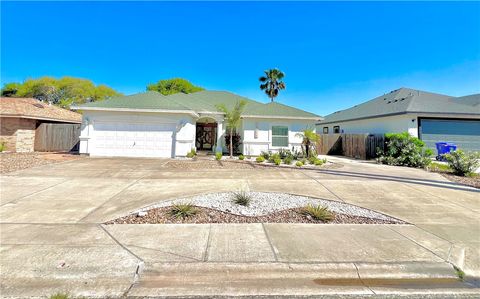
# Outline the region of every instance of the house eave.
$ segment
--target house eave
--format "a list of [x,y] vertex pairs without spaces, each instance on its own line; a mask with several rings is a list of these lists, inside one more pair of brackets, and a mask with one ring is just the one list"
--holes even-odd
[[64,119],[48,117],[43,117],[31,116],[19,114],[0,114],[0,117],[13,118],[17,118],[30,119],[37,120],[54,121],[59,122],[72,123],[81,124],[82,122],[80,119],[79,121]]
[[323,119],[320,117],[303,117],[285,116],[276,116],[258,115],[242,115],[242,118],[253,118],[272,119],[282,119],[301,120],[312,120],[317,121]]
[[88,107],[72,106],[71,109],[74,110],[95,111],[106,111],[123,112],[127,112],[160,113],[164,113],[169,114],[167,113],[176,114],[187,114],[191,115],[195,117],[199,117],[199,114],[191,110],[180,110],[158,109],[148,109],[126,108],[117,108],[95,107]]

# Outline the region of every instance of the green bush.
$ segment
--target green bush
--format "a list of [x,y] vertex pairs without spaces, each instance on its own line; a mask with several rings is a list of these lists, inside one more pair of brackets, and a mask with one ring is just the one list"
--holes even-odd
[[461,150],[457,150],[444,155],[450,168],[453,170],[454,174],[464,176],[473,173],[480,165],[480,152],[468,152],[466,153]]
[[304,165],[303,162],[299,161],[297,161],[295,165],[299,167],[303,166]]
[[251,200],[251,196],[247,193],[245,191],[242,191],[234,193],[234,197],[233,202],[236,204],[244,206],[248,206],[250,204]]
[[4,150],[6,149],[5,142],[1,142],[0,145],[0,152],[6,151]]
[[308,160],[304,158],[304,159],[301,160],[302,165],[306,165],[308,162]]
[[281,161],[280,154],[278,153],[275,153],[271,154],[268,160],[269,162],[274,163],[276,162],[274,161],[280,159]]
[[174,204],[169,211],[170,215],[176,218],[182,218],[184,219],[193,216],[198,212],[196,208],[192,204],[188,203],[184,204]]
[[245,156],[244,158],[244,155],[239,155],[238,159],[239,157],[239,160],[244,160]]
[[280,156],[280,157],[283,161],[286,158],[291,158],[292,161],[294,159],[294,155],[290,150],[286,149],[283,149],[283,148],[278,151],[278,152]]
[[269,160],[271,154],[270,150],[269,152],[263,151],[262,151],[260,155],[260,156],[264,158],[264,160]]
[[274,162],[277,166],[281,164],[282,160],[279,158],[278,158],[274,160]]
[[308,158],[309,163],[311,164],[315,164],[317,160],[320,160],[315,156],[310,156],[312,157]]
[[292,165],[293,157],[288,157],[288,156],[283,159],[284,164],[290,165],[291,163]]
[[193,147],[189,153],[187,153],[186,157],[188,158],[192,158],[196,156],[196,151]]
[[315,205],[308,204],[308,205],[302,208],[301,213],[304,215],[308,215],[312,217],[313,219],[321,221],[326,222],[330,221],[334,219],[334,214],[327,209],[326,207],[322,207],[321,205],[313,206]]
[[317,159],[316,161],[315,159],[314,165],[319,166],[323,165],[324,164],[323,160],[319,159]]
[[216,160],[221,160],[223,155],[222,152],[216,152],[215,155]]
[[261,163],[263,163],[265,160],[266,159],[262,156],[260,156],[256,158],[256,162]]
[[412,136],[407,132],[401,133],[393,133],[385,134],[386,141],[385,146],[385,151],[379,149],[377,161],[384,164],[400,166],[419,167],[426,167],[431,161],[430,157],[433,155],[433,151],[429,148],[425,148],[425,143],[421,140]]

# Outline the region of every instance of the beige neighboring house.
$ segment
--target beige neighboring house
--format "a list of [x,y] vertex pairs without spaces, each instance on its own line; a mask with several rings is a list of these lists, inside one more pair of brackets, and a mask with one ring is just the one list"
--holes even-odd
[[25,152],[34,152],[35,132],[39,125],[43,123],[68,123],[81,124],[82,118],[81,114],[64,109],[40,101],[33,98],[10,98],[2,97],[0,100],[0,125],[1,131],[0,138],[0,142],[5,143],[6,151]]

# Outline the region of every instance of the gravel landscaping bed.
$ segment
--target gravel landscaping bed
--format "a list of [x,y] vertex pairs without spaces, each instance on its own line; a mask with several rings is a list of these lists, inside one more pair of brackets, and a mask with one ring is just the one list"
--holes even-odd
[[0,173],[7,173],[15,171],[48,164],[77,159],[81,156],[62,153],[42,153],[35,152],[31,153],[0,153]]
[[[162,208],[156,208],[149,210],[145,216],[140,217],[135,214],[123,217],[108,222],[105,224],[174,224],[191,223],[195,224],[208,223],[314,223],[319,224],[326,223],[311,218],[302,214],[300,208],[290,209],[277,212],[262,216],[242,216],[203,207],[196,207],[197,211],[197,215],[186,218],[175,218],[169,214],[170,207],[164,207]],[[334,219],[327,223],[336,224],[396,224],[401,222],[368,218],[334,213]]]
[[[394,223],[405,223],[402,221],[371,210],[340,202],[282,193],[256,192],[244,192],[251,197],[248,207],[234,203],[235,192],[223,192],[221,193],[214,193],[204,194],[187,198],[183,198],[165,201],[140,209],[127,216],[113,221],[125,221],[121,219],[130,219],[127,221],[135,221],[132,219],[147,217],[151,214],[154,219],[159,219],[160,223],[168,223],[164,221],[179,221],[175,219],[168,220],[170,216],[164,211],[168,211],[170,207],[176,204],[189,204],[210,211],[215,211],[214,215],[210,217],[216,222],[230,222],[224,219],[234,219],[233,222],[256,222],[260,221],[281,222],[305,222],[304,216],[297,213],[291,213],[307,205],[323,206],[336,215],[342,215],[335,218],[339,221],[342,219],[354,219],[360,223],[370,223],[367,221]],[[209,217],[201,216],[194,216],[200,218],[187,221],[205,221]],[[136,217],[146,213],[148,216]],[[216,215],[217,212],[221,214]]]
[[454,182],[465,185],[480,189],[480,175],[477,175],[473,177],[467,177],[459,176],[449,173],[441,173],[444,177],[453,182]]

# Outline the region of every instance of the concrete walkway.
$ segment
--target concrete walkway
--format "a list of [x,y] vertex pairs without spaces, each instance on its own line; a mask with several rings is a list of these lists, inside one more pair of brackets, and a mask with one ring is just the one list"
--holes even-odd
[[[447,297],[453,295],[476,296],[480,294],[474,283],[460,283],[452,265],[462,268],[470,279],[480,278],[480,194],[478,190],[451,183],[439,175],[416,169],[385,166],[345,159],[328,157],[343,167],[329,170],[297,170],[269,168],[241,169],[193,169],[188,171],[167,166],[169,160],[147,159],[86,159],[38,167],[1,176],[0,219],[1,297],[46,296],[58,292],[94,297],[190,296],[257,295],[319,295],[350,294],[355,297],[404,293],[415,294],[425,291]],[[346,202],[375,210],[406,221],[412,225],[320,225],[298,224],[218,224],[186,225],[106,225],[102,223],[158,201],[210,192],[235,191],[242,188],[257,191],[284,192]]]

